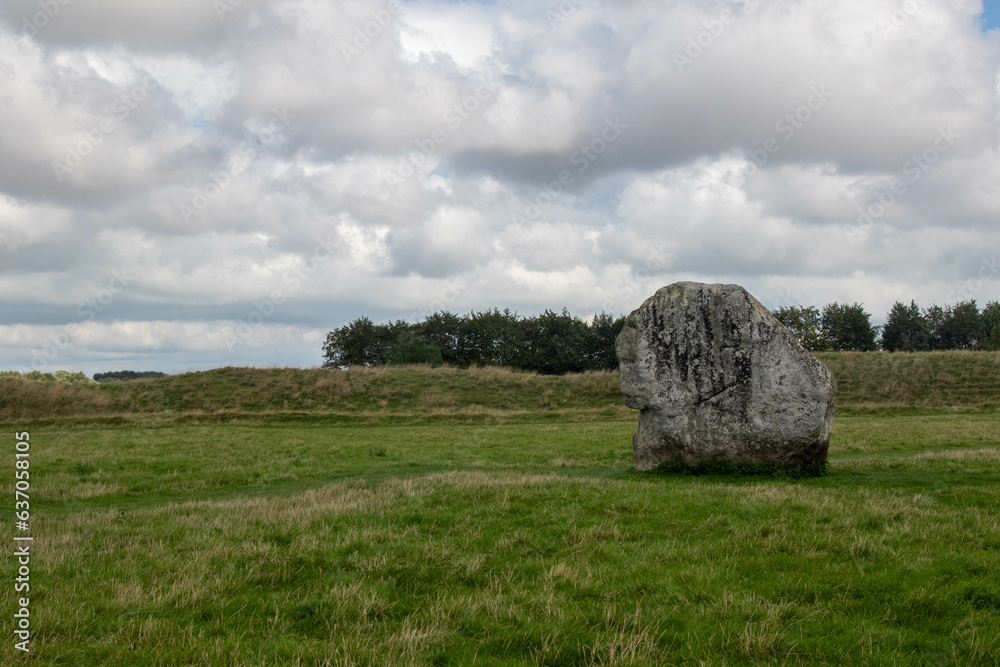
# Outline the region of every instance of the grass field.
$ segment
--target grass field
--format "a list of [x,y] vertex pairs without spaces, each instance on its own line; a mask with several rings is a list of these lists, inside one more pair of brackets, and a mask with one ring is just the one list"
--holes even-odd
[[[486,369],[408,369],[362,372],[231,369],[133,383],[68,388],[0,378],[0,411],[6,439],[4,539],[12,545],[13,430],[32,432],[32,654],[24,656],[9,637],[0,648],[0,662],[78,665],[699,665],[782,664],[998,665],[1000,652],[1000,354],[825,355],[841,388],[827,476],[815,479],[684,477],[636,473],[629,466],[636,414],[622,407],[614,373],[550,378]],[[1,612],[9,625],[14,611],[14,559],[0,561],[8,589]]]

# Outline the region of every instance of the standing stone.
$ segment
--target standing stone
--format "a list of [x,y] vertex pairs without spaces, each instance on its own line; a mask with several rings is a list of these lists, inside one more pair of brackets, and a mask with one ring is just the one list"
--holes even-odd
[[827,367],[801,345],[793,334],[741,286],[682,282],[663,287],[628,316],[616,343],[624,398],[627,406],[640,410],[638,430],[633,439],[635,470],[648,470],[665,461],[683,461],[692,466],[713,459],[798,467],[826,460],[834,414],[835,380]]

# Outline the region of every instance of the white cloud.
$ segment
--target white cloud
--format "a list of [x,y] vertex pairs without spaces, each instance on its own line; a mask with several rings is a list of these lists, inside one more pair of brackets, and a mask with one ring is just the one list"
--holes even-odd
[[[1000,276],[958,292],[1000,248],[999,35],[979,31],[977,0],[905,3],[916,10],[893,17],[899,0],[762,2],[746,13],[733,1],[580,3],[564,19],[550,24],[547,4],[406,2],[393,14],[383,0],[245,0],[221,17],[204,1],[67,3],[29,38],[20,33],[39,5],[17,0],[0,8],[0,207],[0,365],[27,365],[35,342],[75,321],[84,325],[61,361],[94,371],[127,363],[176,368],[242,363],[318,363],[322,332],[363,314],[382,319],[495,306],[531,311],[567,306],[576,314],[630,310],[658,286],[677,279],[740,282],[769,304],[862,301],[879,318],[895,299],[942,302],[957,295],[982,302],[1000,297]],[[224,344],[225,335],[277,289],[285,299],[234,356]],[[86,306],[109,289],[115,270],[129,274],[128,284],[88,320]],[[627,128],[598,154],[579,158],[615,117]],[[59,177],[52,165],[86,149],[79,164]],[[955,135],[954,142],[927,162],[941,130]],[[569,169],[573,181],[553,197],[545,188]],[[884,208],[860,229],[858,216],[878,203]],[[906,187],[887,204],[879,201],[896,180]],[[272,134],[265,130],[276,114],[287,120]],[[732,20],[720,25],[721,11],[736,8]],[[115,129],[92,134],[110,116]]]
[[479,66],[491,55],[493,44],[493,26],[485,8],[474,4],[457,5],[453,3],[410,4],[404,12],[400,42],[404,58],[415,61],[426,55],[432,58],[442,56],[449,58],[462,68],[470,69]]

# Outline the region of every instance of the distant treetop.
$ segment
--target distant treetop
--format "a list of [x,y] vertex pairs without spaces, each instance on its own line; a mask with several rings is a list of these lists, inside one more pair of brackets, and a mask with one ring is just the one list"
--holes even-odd
[[93,374],[93,379],[98,382],[125,381],[141,379],[152,379],[164,377],[166,374],[162,372],[152,371],[146,371],[140,372],[127,370],[113,372],[97,373]]

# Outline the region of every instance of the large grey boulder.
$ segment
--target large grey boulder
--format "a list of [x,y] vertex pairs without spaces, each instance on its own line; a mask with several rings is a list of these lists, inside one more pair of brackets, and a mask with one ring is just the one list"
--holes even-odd
[[829,369],[806,349],[765,307],[740,286],[683,282],[662,288],[628,316],[616,343],[624,400],[629,407],[640,410],[638,430],[633,439],[635,469],[648,470],[665,461],[681,460],[692,465],[715,459],[786,466],[802,466],[826,460],[834,413],[835,381]]

